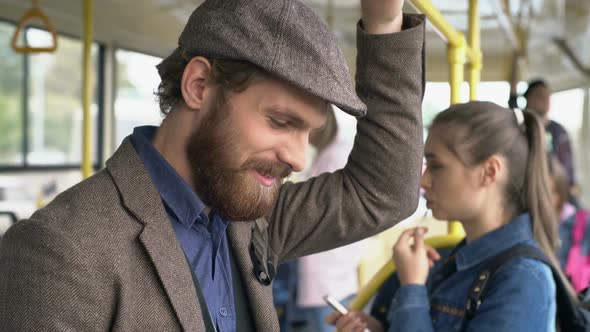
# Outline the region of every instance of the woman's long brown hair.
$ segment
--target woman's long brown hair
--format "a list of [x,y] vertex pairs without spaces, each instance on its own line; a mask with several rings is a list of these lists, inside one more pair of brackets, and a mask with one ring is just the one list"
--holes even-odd
[[[522,213],[527,212],[531,215],[534,237],[541,249],[560,273],[560,277],[569,285],[567,280],[559,267],[555,252],[559,243],[557,228],[558,223],[551,199],[550,183],[545,148],[544,129],[540,120],[536,115],[528,111],[522,111],[524,120],[520,125],[514,111],[489,102],[470,102],[463,104],[457,104],[438,114],[433,121],[432,128],[437,128],[441,139],[452,153],[467,166],[478,166],[496,153],[507,159],[509,174],[504,193],[504,207],[512,219]],[[575,300],[573,288],[569,288],[571,294]]]

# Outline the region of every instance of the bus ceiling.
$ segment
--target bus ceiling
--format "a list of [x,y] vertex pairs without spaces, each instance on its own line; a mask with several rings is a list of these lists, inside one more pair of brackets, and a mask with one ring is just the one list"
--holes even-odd
[[[590,53],[590,0],[479,0],[479,13],[481,29],[481,47],[484,58],[481,79],[485,81],[507,81],[512,67],[514,49],[519,46],[519,40],[525,39],[522,52],[526,58],[520,69],[522,79],[540,76],[548,77],[555,89],[564,88],[587,81],[586,76],[580,72],[560,45],[554,42],[556,38],[564,41],[578,57],[584,69],[589,67],[590,59],[584,55]],[[179,33],[192,11],[200,1],[190,0],[103,0],[95,1],[94,18],[94,40],[109,46],[123,48],[161,57],[168,55],[176,46]],[[359,11],[359,0],[303,0],[328,20],[342,41],[342,46],[353,70],[355,26]],[[83,38],[83,0],[38,0],[38,4],[60,33]],[[448,81],[447,46],[430,24],[427,35],[428,81]],[[429,0],[456,30],[468,36],[469,0]],[[0,19],[16,22],[31,5],[31,1],[13,0],[0,0]],[[407,0],[405,10],[411,12],[411,1]],[[529,28],[519,31],[519,23]]]

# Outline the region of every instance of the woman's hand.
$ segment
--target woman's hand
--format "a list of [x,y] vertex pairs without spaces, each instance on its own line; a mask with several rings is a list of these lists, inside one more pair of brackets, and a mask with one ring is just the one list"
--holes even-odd
[[429,273],[429,269],[434,266],[434,262],[440,259],[439,253],[434,249],[424,243],[424,234],[429,230],[424,227],[418,227],[406,230],[401,235],[393,248],[393,258],[401,285],[407,285],[412,284],[425,285]]
[[398,32],[402,29],[403,18],[402,9],[405,0],[362,0],[361,2],[363,29],[371,34],[382,34]]
[[346,315],[342,315],[338,312],[334,312],[327,316],[325,321],[329,324],[335,325],[339,332],[383,332],[384,330],[380,322],[373,317],[363,312],[351,310]]

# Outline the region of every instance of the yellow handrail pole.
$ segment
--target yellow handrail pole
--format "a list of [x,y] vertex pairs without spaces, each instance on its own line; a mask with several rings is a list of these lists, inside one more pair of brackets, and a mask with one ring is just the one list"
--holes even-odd
[[474,53],[474,58],[470,58],[469,69],[469,80],[470,100],[477,100],[477,87],[481,78],[481,71],[483,66],[482,59],[481,43],[480,22],[478,0],[469,0],[469,18],[468,41],[468,45]]
[[452,221],[448,223],[448,233],[449,235],[465,237],[465,232],[460,222],[458,221]]
[[[377,291],[378,289],[395,270],[395,265],[391,259],[389,262],[385,264],[365,286],[358,291],[357,295],[349,307],[354,310],[362,310]],[[455,234],[450,234],[448,235],[431,237],[425,240],[425,243],[434,248],[450,248],[455,246],[462,240],[464,236]]]
[[460,39],[458,44],[452,44],[448,45],[449,78],[450,90],[450,104],[456,104],[461,102],[461,98],[460,93],[461,84],[464,80],[464,68],[466,61],[466,47],[464,35],[460,35]]
[[[448,45],[449,76],[450,92],[450,104],[456,104],[461,102],[461,96],[460,94],[461,84],[464,80],[464,67],[466,60],[466,45],[464,36],[461,33],[457,45]],[[460,223],[456,221],[452,221],[448,223],[448,234],[463,237],[465,233]]]
[[417,10],[423,14],[426,15],[429,21],[438,31],[446,40],[450,44],[458,44],[460,37],[461,33],[451,26],[448,22],[443,16],[441,12],[434,6],[430,0],[411,0],[410,2],[414,5]]
[[[414,6],[415,9],[426,16],[435,29],[436,31],[447,44],[454,45],[459,45],[463,42],[464,44],[464,37],[462,33],[457,31],[444,17],[440,11],[435,7],[430,0],[409,0],[409,3]],[[464,45],[467,58],[471,61],[476,58],[476,53],[471,47]]]
[[90,111],[92,96],[92,72],[91,67],[92,65],[91,52],[93,37],[93,0],[84,0],[83,8],[84,26],[83,64],[83,82],[82,97],[83,115],[82,170],[82,174],[83,178],[87,178],[92,175],[92,166],[91,121],[91,109]]

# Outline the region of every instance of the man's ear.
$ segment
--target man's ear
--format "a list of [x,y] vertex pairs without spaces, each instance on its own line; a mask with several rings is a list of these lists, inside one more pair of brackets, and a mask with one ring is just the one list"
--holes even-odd
[[504,162],[498,155],[493,155],[485,161],[483,165],[482,176],[482,185],[486,186],[491,184],[499,180],[503,173],[506,171]]
[[207,79],[211,71],[211,63],[205,57],[198,56],[191,59],[187,64],[184,70],[181,81],[181,92],[185,103],[189,109],[201,109],[203,103],[204,95]]

